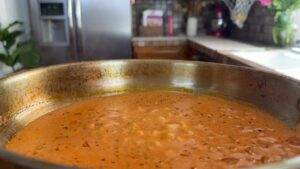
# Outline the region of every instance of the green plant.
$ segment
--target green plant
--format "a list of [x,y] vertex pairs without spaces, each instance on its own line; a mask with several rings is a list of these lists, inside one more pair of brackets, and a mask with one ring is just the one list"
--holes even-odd
[[275,21],[275,25],[273,28],[273,37],[275,44],[276,44],[282,47],[293,45],[292,44],[294,41],[296,30],[296,29],[294,25],[294,21],[292,16],[294,11],[295,11],[300,8],[300,0],[259,0],[262,6],[266,7],[272,12],[275,14],[274,21]]
[[3,28],[1,26],[0,29],[0,43],[3,47],[3,52],[0,51],[0,61],[1,61],[7,65],[12,67],[15,72],[14,65],[19,62],[20,63],[25,67],[31,68],[39,65],[40,57],[35,45],[32,41],[28,41],[22,42],[18,38],[24,33],[19,27],[23,25],[23,23],[21,22],[16,21]]
[[273,10],[278,11],[289,11],[291,12],[296,10],[300,8],[300,0],[273,0],[272,3],[272,5],[270,6]]

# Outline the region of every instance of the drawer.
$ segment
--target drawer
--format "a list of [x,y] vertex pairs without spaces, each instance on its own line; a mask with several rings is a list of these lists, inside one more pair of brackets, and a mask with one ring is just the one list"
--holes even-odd
[[146,47],[148,46],[142,47],[134,47],[134,57],[137,59],[180,59],[189,59],[189,58],[186,45],[182,45],[178,46],[154,46]]

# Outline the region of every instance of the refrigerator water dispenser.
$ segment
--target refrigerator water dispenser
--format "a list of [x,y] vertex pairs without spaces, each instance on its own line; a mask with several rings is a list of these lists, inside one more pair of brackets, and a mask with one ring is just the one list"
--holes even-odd
[[67,24],[68,18],[65,11],[66,7],[66,2],[64,1],[57,1],[53,2],[47,1],[41,1],[40,4],[40,13],[41,33],[42,37],[41,40],[44,45],[55,46],[65,46],[69,45],[68,42],[68,22]]
[[65,26],[64,20],[63,20],[45,19],[43,20],[42,21],[42,26],[43,42],[46,43],[62,44],[67,43],[66,31]]

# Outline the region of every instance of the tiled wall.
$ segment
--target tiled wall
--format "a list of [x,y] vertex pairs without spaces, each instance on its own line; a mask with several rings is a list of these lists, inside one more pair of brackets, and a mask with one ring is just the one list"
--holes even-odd
[[[274,25],[274,14],[273,14],[265,8],[261,7],[259,3],[255,3],[250,10],[248,18],[244,25],[242,29],[237,28],[232,32],[231,38],[247,42],[251,42],[264,44],[269,45],[273,45],[272,32],[272,28]],[[136,3],[132,6],[133,24],[133,30],[134,36],[138,36],[138,27],[140,24],[140,20],[143,10],[148,9],[153,9],[161,2],[160,8],[164,9],[166,4],[168,8],[175,6],[176,0],[136,0]],[[175,13],[173,14],[178,16],[174,18],[176,26],[181,28],[177,34],[185,34],[185,21],[183,13],[179,15]],[[203,22],[204,16],[199,16],[199,33],[204,33],[205,31],[203,28]]]
[[236,28],[233,32],[232,37],[233,38],[244,41],[264,44],[271,45],[273,44],[272,33],[272,28],[274,25],[274,14],[273,14],[265,8],[261,7],[259,3],[255,3],[252,7],[249,14],[247,21],[245,23],[244,28],[240,29]]
[[175,34],[180,34],[182,31],[182,25],[184,21],[183,17],[183,13],[179,11],[175,10],[176,2],[176,0],[135,0],[135,4],[132,5],[132,14],[133,32],[134,36],[138,36],[138,30],[139,26],[141,23],[142,12],[147,9],[159,9],[163,10],[168,9],[173,9],[174,23]]

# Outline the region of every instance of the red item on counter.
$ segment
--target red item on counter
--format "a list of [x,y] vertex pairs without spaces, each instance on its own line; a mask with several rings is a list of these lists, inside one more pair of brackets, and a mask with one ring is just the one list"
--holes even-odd
[[174,34],[174,20],[173,16],[168,16],[168,36],[173,36]]

